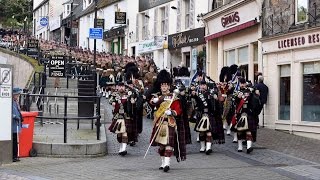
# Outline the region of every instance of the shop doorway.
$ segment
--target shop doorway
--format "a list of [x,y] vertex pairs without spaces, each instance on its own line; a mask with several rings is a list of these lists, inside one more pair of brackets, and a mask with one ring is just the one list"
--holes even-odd
[[184,55],[185,62],[185,66],[188,68],[190,68],[190,52],[185,52]]

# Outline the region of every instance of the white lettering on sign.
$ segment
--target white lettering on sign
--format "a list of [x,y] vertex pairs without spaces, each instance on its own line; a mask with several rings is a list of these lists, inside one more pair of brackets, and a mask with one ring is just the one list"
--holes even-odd
[[65,63],[64,60],[51,60],[50,63],[51,65],[56,66],[64,66]]

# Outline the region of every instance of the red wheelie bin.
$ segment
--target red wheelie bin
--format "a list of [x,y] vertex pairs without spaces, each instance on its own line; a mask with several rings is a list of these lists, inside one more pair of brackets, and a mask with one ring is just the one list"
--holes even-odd
[[37,156],[37,154],[36,150],[32,148],[33,142],[34,124],[35,119],[38,114],[38,112],[21,112],[23,119],[23,121],[21,131],[19,135],[19,143],[18,141],[19,148],[18,146],[19,151],[17,152],[19,152],[18,156],[21,157],[33,157]]

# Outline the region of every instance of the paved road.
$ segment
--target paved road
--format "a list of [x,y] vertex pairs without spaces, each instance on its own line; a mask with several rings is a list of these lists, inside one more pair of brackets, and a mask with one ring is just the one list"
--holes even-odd
[[[236,144],[231,143],[232,138],[227,136],[227,143],[223,145],[214,145],[214,153],[209,156],[198,153],[199,148],[199,144],[195,142],[187,147],[188,152],[187,161],[178,163],[172,158],[171,169],[169,173],[164,173],[158,169],[160,164],[160,160],[155,148],[151,149],[146,159],[142,159],[147,148],[151,130],[151,120],[144,119],[144,131],[139,137],[139,141],[135,147],[128,147],[128,154],[125,158],[117,155],[118,149],[118,145],[113,134],[107,132],[108,155],[104,157],[86,159],[80,158],[73,159],[71,158],[24,158],[21,162],[8,165],[2,166],[0,170],[0,179],[116,179],[159,179],[164,177],[171,179],[265,179],[320,179],[320,173],[319,154],[316,150],[320,150],[320,141],[295,136],[272,130],[264,129],[260,129],[258,137],[258,144],[255,144],[255,149],[252,154],[240,153],[236,151]],[[110,111],[111,107],[107,105],[106,128],[110,123]],[[195,140],[195,134],[193,134],[193,140]]]

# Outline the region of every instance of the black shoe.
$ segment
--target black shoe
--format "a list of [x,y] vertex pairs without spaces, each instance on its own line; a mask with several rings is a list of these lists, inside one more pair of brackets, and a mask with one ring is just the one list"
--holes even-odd
[[163,170],[165,168],[163,167],[159,167],[159,170]]
[[242,152],[242,150],[237,150],[238,152]]
[[132,140],[129,144],[131,145],[129,146],[135,146],[137,144],[133,141]]
[[200,149],[200,153],[205,153],[205,150],[201,151]]
[[20,159],[18,158],[13,158],[13,162],[20,162]]
[[168,172],[170,169],[170,167],[169,166],[165,166],[163,169],[164,172]]
[[253,148],[251,147],[247,149],[247,154],[250,154],[253,150]]
[[212,153],[212,149],[210,149],[206,151],[206,155],[210,155]]
[[119,153],[119,155],[124,156],[127,154],[127,151],[123,151]]
[[237,141],[232,141],[232,143],[237,143]]

